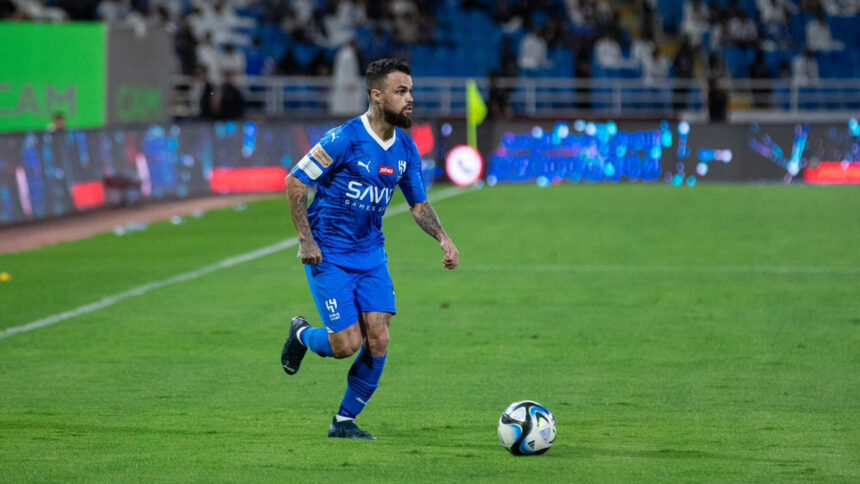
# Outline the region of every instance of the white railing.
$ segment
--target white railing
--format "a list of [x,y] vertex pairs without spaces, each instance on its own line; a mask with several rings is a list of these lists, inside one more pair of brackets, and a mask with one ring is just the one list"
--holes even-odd
[[[514,115],[534,117],[614,116],[629,118],[684,117],[707,119],[708,86],[705,80],[668,80],[656,86],[638,79],[505,78],[497,80],[497,87],[507,92],[509,105]],[[729,106],[732,111],[761,111],[793,113],[840,111],[860,111],[860,79],[842,80],[820,80],[815,86],[802,86],[787,80],[724,80],[719,85],[729,93]],[[276,117],[327,117],[329,113],[332,84],[329,77],[249,77],[238,80],[248,103],[248,113]],[[459,117],[465,114],[465,78],[415,78],[415,102],[417,115],[432,117]],[[176,77],[171,105],[174,116],[195,116],[198,112],[199,88],[192,77]],[[478,79],[476,82],[486,101],[491,90],[488,79]]]

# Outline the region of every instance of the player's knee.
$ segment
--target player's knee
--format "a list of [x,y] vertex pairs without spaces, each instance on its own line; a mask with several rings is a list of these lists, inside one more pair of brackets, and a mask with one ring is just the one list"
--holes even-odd
[[359,338],[343,338],[336,341],[332,341],[333,358],[340,359],[347,358],[355,354],[361,347],[362,341],[359,333]]
[[381,357],[385,355],[389,344],[390,338],[388,331],[385,331],[384,333],[368,337],[368,341],[370,352],[376,356]]

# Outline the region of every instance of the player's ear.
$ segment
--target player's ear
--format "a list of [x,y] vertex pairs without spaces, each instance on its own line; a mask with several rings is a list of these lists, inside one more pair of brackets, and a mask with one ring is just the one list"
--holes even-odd
[[369,91],[369,95],[371,102],[381,102],[381,100],[382,92],[378,89],[372,89]]

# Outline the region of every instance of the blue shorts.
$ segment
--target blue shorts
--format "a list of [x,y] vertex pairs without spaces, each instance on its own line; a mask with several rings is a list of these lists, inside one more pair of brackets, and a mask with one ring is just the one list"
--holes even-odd
[[361,312],[380,312],[396,314],[395,298],[392,280],[387,269],[387,255],[382,247],[365,252],[339,253],[328,253],[324,251],[322,264],[305,266],[310,289],[323,322],[329,333],[334,333],[344,330],[357,323]]

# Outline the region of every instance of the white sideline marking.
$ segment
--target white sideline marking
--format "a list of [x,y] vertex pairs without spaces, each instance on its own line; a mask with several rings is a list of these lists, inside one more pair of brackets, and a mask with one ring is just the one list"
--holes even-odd
[[[247,253],[226,259],[209,266],[200,269],[175,276],[168,279],[139,286],[124,292],[108,296],[97,302],[82,306],[72,310],[57,314],[23,325],[6,329],[0,332],[0,340],[19,334],[53,325],[82,315],[87,314],[109,307],[129,298],[143,295],[151,291],[198,278],[219,270],[228,268],[294,247],[298,244],[298,238],[294,237],[272,245]],[[470,190],[456,188],[448,188],[431,195],[431,201],[438,201],[456,196]],[[401,204],[386,211],[385,217],[401,214],[409,209],[408,204]]]
[[657,266],[593,265],[522,265],[516,266],[466,265],[459,268],[464,271],[487,272],[505,272],[509,271],[524,272],[570,272],[637,273],[660,272],[695,273],[718,274],[722,273],[731,274],[833,274],[855,275],[860,274],[860,268],[856,267],[838,268],[812,267],[751,266]]

